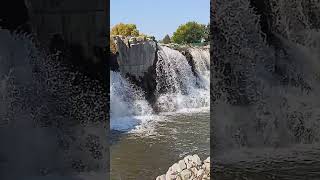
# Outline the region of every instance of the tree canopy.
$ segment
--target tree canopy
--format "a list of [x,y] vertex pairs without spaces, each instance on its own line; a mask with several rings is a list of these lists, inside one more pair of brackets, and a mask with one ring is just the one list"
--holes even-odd
[[206,39],[208,38],[207,35],[208,34],[206,25],[197,23],[198,22],[187,22],[186,24],[180,25],[174,33],[172,37],[172,41],[179,44],[190,43],[199,43],[203,40],[201,39]]
[[116,25],[111,29],[111,35],[116,35],[131,36],[135,37],[139,36],[139,31],[136,26],[135,24],[128,24],[120,23]]

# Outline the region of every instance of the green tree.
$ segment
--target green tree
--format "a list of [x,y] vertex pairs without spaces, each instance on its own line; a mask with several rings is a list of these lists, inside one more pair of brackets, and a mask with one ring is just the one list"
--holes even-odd
[[168,34],[163,38],[162,43],[166,44],[171,43],[171,40],[169,35]]
[[180,25],[172,37],[172,41],[179,44],[190,43],[200,43],[202,39],[205,39],[206,37],[206,26],[202,24],[198,24],[197,22],[187,22],[186,24]]
[[128,24],[120,23],[116,25],[111,29],[111,35],[116,35],[131,36],[135,37],[139,36],[139,32],[135,24]]

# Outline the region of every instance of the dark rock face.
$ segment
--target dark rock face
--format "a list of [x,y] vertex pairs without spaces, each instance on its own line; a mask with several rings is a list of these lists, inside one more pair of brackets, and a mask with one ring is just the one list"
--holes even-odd
[[115,54],[110,52],[109,58],[110,64],[109,62],[110,66],[110,70],[113,71],[118,72],[119,70],[119,65],[117,61],[118,53]]

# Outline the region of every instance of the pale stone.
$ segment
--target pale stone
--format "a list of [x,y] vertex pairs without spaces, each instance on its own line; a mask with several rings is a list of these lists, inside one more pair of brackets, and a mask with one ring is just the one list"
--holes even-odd
[[196,166],[198,166],[202,164],[202,163],[198,155],[196,154],[192,156],[192,159]]
[[204,163],[205,168],[203,168],[207,170],[210,171],[210,163]]
[[210,155],[208,158],[204,160],[204,163],[210,163]]
[[178,163],[174,163],[176,164],[172,165],[172,171],[175,172],[181,172],[182,170],[179,165]]
[[204,174],[204,170],[203,169],[199,169],[201,170],[198,170],[197,175],[196,173],[197,177],[198,177]]
[[195,175],[197,175],[198,169],[195,167],[193,167],[189,170]]
[[166,177],[166,180],[175,180],[175,179],[177,176],[177,171],[176,173],[173,169],[173,166],[171,166],[168,170],[165,177]]
[[192,172],[187,169],[184,170],[180,173],[182,180],[190,180],[190,179],[192,176]]
[[181,170],[187,169],[186,168],[187,166],[186,165],[184,161],[185,160],[180,160],[178,163]]
[[158,180],[166,180],[166,176],[164,175],[160,175],[162,176],[159,176],[155,179]]
[[192,167],[193,167],[192,160],[192,156],[189,155],[184,158],[185,165],[186,163],[186,168],[189,169]]

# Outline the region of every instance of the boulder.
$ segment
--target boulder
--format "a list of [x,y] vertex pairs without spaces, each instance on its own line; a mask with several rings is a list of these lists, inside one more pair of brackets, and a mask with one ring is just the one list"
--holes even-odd
[[156,42],[152,41],[144,41],[138,42],[136,38],[133,37],[129,39],[130,44],[130,48],[126,45],[126,41],[119,37],[115,37],[115,43],[117,47],[118,51],[118,60],[120,72],[124,74],[128,74],[138,79],[143,77],[145,72],[146,73],[147,73],[149,68],[153,66],[156,58],[157,45]]
[[192,176],[192,172],[190,170],[186,169],[184,170],[180,173],[180,178],[181,176],[182,180],[189,180]]
[[196,154],[192,156],[192,160],[195,166],[200,166],[202,163],[198,155],[197,156]]
[[166,174],[167,175],[158,176],[156,180],[160,180],[161,177],[165,177],[165,180],[171,179],[178,180],[197,180],[201,179],[203,180],[210,179],[210,157],[206,158],[203,162],[200,159],[198,155],[194,154],[193,156],[189,155],[185,157],[184,158],[184,159],[179,161],[171,166],[168,170]]
[[166,175],[162,175],[160,176],[159,176],[155,179],[158,180],[166,180]]
[[181,159],[178,163],[181,170],[187,169],[185,168],[187,167],[184,161],[182,160]]

